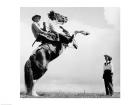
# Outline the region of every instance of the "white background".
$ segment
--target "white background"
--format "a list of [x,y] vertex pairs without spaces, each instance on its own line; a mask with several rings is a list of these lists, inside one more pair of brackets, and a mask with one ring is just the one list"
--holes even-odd
[[[126,104],[129,105],[136,104],[134,105],[140,104],[139,99],[139,93],[140,86],[139,82],[140,78],[139,65],[140,52],[139,47],[140,41],[139,37],[140,33],[139,30],[140,30],[139,26],[140,20],[139,22],[140,16],[139,11],[140,9],[138,0],[87,0],[83,1],[79,0],[75,2],[77,0],[72,0],[65,2],[63,1],[65,0],[56,0],[58,2],[52,2],[55,0],[49,0],[48,2],[45,0],[41,0],[44,1],[38,0],[29,0],[32,1],[26,0],[5,0],[0,2],[0,11],[1,15],[0,17],[1,23],[0,27],[1,31],[0,38],[0,67],[1,65],[0,72],[0,104],[5,105],[3,104],[18,105],[31,105],[29,104],[36,105],[54,105],[58,104],[63,105],[72,105],[70,104],[79,105],[86,105],[84,104],[94,105],[98,104],[100,105],[104,104],[105,105],[110,105],[114,104],[118,105],[122,104],[122,105]],[[20,7],[32,7],[30,6],[41,7],[48,7],[46,6],[55,7],[59,6],[62,7],[72,6],[79,7],[77,6],[84,7],[120,7],[121,17],[121,74],[121,98],[115,99],[92,99],[94,98],[88,99],[47,99],[49,98],[41,99],[25,99],[19,98],[20,96],[20,74],[20,69],[19,71],[20,65]]]

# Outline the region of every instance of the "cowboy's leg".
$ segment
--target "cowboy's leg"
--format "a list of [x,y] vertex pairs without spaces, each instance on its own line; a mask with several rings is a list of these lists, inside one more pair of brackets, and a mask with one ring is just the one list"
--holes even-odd
[[73,36],[69,36],[69,37],[62,34],[59,34],[59,38],[62,43],[68,44],[68,43],[72,42],[72,41],[74,37],[74,34]]
[[68,38],[64,35],[55,31],[56,30],[51,30],[51,32],[49,32],[49,35],[53,35],[52,34],[56,36],[57,37],[57,41],[61,41],[63,43],[68,43],[69,42]]
[[59,33],[54,30],[51,30],[51,34],[52,32],[55,36],[56,34],[56,36],[59,42],[60,41],[63,43],[67,44],[71,42],[72,42],[72,41],[74,37],[74,35],[72,36],[70,36],[69,32],[67,30],[60,26],[61,29],[63,30],[64,34]]
[[41,42],[42,44],[49,43],[53,43],[58,41],[56,40],[58,39],[52,38],[56,36],[52,33],[48,33],[46,34],[40,34],[37,39],[39,39],[37,41]]
[[59,34],[59,38],[62,43],[69,43],[69,39],[64,36],[65,35]]
[[72,41],[74,37],[74,35],[72,36],[65,35],[60,33],[58,33],[54,31],[50,32],[49,32],[45,34],[41,34],[41,36],[40,40],[42,40],[44,42],[51,42],[51,43],[55,42],[59,42],[59,41],[63,43],[67,44],[71,42],[72,42]]

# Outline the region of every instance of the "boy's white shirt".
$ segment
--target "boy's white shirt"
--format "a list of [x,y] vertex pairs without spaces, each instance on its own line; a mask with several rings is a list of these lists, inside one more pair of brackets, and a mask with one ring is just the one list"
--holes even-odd
[[111,70],[112,73],[114,73],[113,64],[111,63],[107,65],[103,65],[103,72],[107,69]]

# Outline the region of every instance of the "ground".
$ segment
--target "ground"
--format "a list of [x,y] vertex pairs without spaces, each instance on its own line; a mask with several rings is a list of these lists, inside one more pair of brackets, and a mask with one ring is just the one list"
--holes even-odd
[[25,92],[20,92],[20,97],[23,98],[120,98],[120,92],[115,92],[113,96],[106,96],[105,93],[78,93],[64,92],[36,92],[40,95],[38,97],[32,96],[27,96],[26,97]]

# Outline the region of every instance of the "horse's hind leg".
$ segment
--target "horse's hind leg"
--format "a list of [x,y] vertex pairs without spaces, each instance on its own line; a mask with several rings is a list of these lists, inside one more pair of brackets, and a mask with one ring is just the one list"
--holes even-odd
[[25,85],[27,94],[26,92],[27,95],[32,95],[33,85],[34,87],[33,78],[33,72],[31,67],[31,63],[30,60],[28,60],[25,65],[24,71],[25,73]]
[[32,93],[33,96],[39,96],[36,92],[35,88],[34,87],[37,81],[38,80],[33,80],[33,84]]

